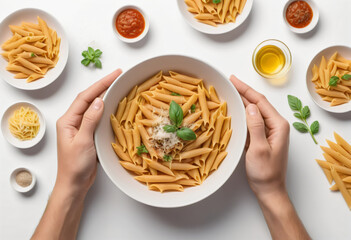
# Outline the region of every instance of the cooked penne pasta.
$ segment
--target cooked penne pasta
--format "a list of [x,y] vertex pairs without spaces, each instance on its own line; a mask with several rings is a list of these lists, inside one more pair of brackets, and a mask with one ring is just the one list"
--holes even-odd
[[[231,135],[230,117],[226,117],[227,111],[225,102],[221,102],[213,86],[206,90],[202,79],[188,76],[171,71],[169,76],[164,76],[162,70],[139,86],[135,86],[118,104],[116,112],[111,115],[111,124],[116,140],[112,146],[123,167],[136,175],[135,179],[148,185],[149,189],[162,192],[167,191],[183,191],[184,187],[198,186],[213,171],[217,169],[228,153],[225,150]],[[22,52],[23,58],[31,60],[36,58],[28,58],[28,53]]]

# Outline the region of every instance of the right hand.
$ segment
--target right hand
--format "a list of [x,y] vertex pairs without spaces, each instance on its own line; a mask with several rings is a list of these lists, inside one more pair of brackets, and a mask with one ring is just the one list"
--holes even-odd
[[246,155],[246,169],[248,181],[251,188],[258,198],[264,198],[274,194],[286,194],[286,188],[285,183],[289,143],[289,133],[290,129],[289,124],[268,101],[265,96],[259,93],[232,75],[230,79],[240,94],[246,108],[246,113],[249,136],[248,148]]

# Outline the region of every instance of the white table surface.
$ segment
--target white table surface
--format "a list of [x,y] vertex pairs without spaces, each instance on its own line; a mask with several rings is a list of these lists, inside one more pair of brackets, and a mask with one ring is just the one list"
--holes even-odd
[[[70,45],[70,53],[66,69],[55,83],[41,90],[28,92],[15,89],[3,81],[0,81],[0,115],[10,105],[16,101],[25,100],[32,102],[38,106],[47,119],[47,131],[44,139],[38,146],[29,150],[19,150],[9,145],[4,138],[0,135],[0,239],[28,239],[33,232],[44,210],[55,180],[56,170],[56,142],[55,121],[63,114],[77,94],[94,82],[118,67],[126,70],[142,60],[161,54],[184,54],[206,60],[228,76],[232,73],[265,94],[282,115],[292,122],[294,119],[286,101],[286,94],[296,95],[302,99],[303,103],[310,106],[312,114],[310,121],[318,119],[321,125],[320,132],[316,136],[320,144],[326,145],[325,138],[332,139],[334,130],[351,142],[351,126],[349,122],[351,114],[329,114],[315,105],[309,95],[305,86],[305,74],[309,62],[318,51],[326,47],[337,44],[351,45],[351,36],[349,26],[350,20],[351,0],[317,0],[320,11],[320,21],[315,31],[305,36],[296,35],[288,30],[282,18],[283,1],[271,0],[254,1],[252,12],[246,22],[233,32],[222,36],[208,36],[194,30],[187,24],[178,10],[176,1],[154,0],[106,1],[78,0],[70,1],[22,0],[10,1],[0,0],[0,21],[12,12],[25,7],[37,7],[49,12],[59,20],[65,29]],[[131,199],[115,187],[99,166],[96,182],[88,194],[77,239],[256,239],[270,239],[270,234],[255,198],[249,188],[246,179],[244,162],[241,161],[233,175],[223,187],[207,199],[191,206],[177,209],[158,209],[141,204]],[[351,239],[351,215],[340,193],[331,192],[326,178],[314,159],[323,157],[321,150],[308,135],[303,135],[291,129],[289,160],[287,178],[288,191],[299,215],[313,239]],[[293,61],[288,83],[281,87],[273,87],[255,73],[251,63],[251,54],[258,43],[268,38],[276,38],[285,42],[292,51]],[[149,15],[151,26],[147,39],[140,44],[128,45],[118,40],[111,29],[111,19],[116,9],[127,2],[140,6]],[[9,177],[12,170],[22,166],[27,167],[37,175],[37,187],[27,195],[16,193],[10,186]],[[102,60],[103,70],[83,67],[81,53],[89,46],[103,50]]]

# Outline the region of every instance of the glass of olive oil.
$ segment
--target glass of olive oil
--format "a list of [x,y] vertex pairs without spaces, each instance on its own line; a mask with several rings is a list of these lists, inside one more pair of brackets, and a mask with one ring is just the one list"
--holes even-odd
[[286,81],[286,76],[291,67],[292,58],[291,53],[288,47],[282,42],[278,40],[273,39],[269,39],[264,41],[258,45],[254,51],[252,59],[254,68],[255,68],[256,72],[265,78],[271,80],[270,82],[277,85],[282,83]]

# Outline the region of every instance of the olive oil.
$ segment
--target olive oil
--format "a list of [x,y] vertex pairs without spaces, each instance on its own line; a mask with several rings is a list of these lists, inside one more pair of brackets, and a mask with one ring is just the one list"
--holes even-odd
[[278,75],[284,67],[286,63],[285,55],[284,54],[282,50],[276,46],[272,45],[267,45],[265,46],[264,46],[257,52],[255,60],[255,64],[257,68],[258,71],[265,75],[272,76]]

